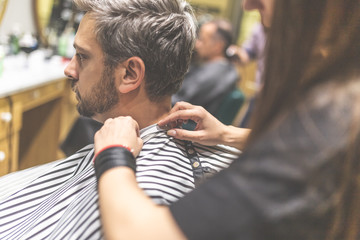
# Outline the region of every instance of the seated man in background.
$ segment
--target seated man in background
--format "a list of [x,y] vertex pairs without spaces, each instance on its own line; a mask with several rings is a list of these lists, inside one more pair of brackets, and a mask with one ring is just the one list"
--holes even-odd
[[[155,203],[166,205],[173,203],[209,176],[229,166],[239,152],[232,148],[221,146],[210,147],[171,138],[155,124],[167,115],[171,107],[171,95],[177,91],[188,68],[195,40],[196,28],[191,7],[183,0],[126,0],[73,0],[78,8],[86,13],[81,22],[74,41],[76,53],[65,70],[76,94],[78,102],[77,108],[81,115],[89,117],[101,122],[120,116],[130,116],[138,122],[141,136],[144,145],[137,159],[137,183]],[[99,239],[103,238],[98,207],[98,200],[96,180],[93,165],[94,152],[93,145],[89,145],[68,158],[7,175],[0,179],[0,239]],[[133,149],[137,154],[141,149]]]
[[218,109],[222,101],[230,92],[236,88],[239,80],[239,76],[235,67],[226,56],[226,49],[232,44],[233,34],[231,23],[225,20],[219,19],[207,22],[201,25],[195,47],[195,54],[199,61],[199,64],[193,64],[186,75],[181,88],[177,93],[173,95],[172,100],[173,104],[179,101],[185,101],[195,105],[199,105],[203,107],[212,114],[216,115]]

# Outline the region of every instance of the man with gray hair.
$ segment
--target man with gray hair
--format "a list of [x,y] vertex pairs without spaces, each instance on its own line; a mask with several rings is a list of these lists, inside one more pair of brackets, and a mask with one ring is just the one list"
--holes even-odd
[[[185,0],[73,0],[77,7],[82,11],[86,12],[81,22],[74,41],[76,53],[64,72],[71,82],[78,101],[77,108],[80,114],[90,117],[100,122],[110,121],[117,116],[130,116],[138,122],[140,130],[139,134],[144,145],[137,159],[136,177],[139,185],[155,203],[165,205],[173,203],[209,176],[229,166],[239,152],[234,149],[223,146],[205,146],[172,138],[166,135],[166,131],[158,128],[156,124],[159,120],[167,115],[171,107],[171,95],[177,91],[188,68],[196,32],[192,9]],[[0,179],[0,239],[103,239],[99,212],[96,180],[93,166],[94,152],[93,145],[89,145],[68,158],[7,175]]]

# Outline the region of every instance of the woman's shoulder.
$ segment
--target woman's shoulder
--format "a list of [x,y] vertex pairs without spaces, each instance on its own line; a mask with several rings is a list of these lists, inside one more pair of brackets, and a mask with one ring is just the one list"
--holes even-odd
[[[345,144],[349,135],[353,130],[353,123],[359,120],[360,112],[360,104],[358,104],[360,99],[360,77],[349,79],[341,81],[330,81],[313,88],[299,103],[278,121],[274,130],[282,136],[287,136],[291,137],[299,136],[305,137],[319,147],[324,146],[338,146]],[[300,133],[298,129],[302,129]]]
[[336,128],[340,130],[347,131],[351,124],[360,114],[360,107],[359,103],[360,97],[360,76],[354,78],[327,82],[315,87],[304,100],[296,108],[298,115],[304,119],[310,119],[316,123],[319,127],[324,126],[321,128]]
[[349,78],[343,79],[340,77],[338,77],[333,81],[329,81],[325,83],[319,85],[309,92],[308,96],[305,99],[304,104],[308,105],[312,109],[320,109],[325,107],[334,108],[332,109],[341,108],[346,108],[350,105],[358,105],[356,99],[360,98],[360,75]]

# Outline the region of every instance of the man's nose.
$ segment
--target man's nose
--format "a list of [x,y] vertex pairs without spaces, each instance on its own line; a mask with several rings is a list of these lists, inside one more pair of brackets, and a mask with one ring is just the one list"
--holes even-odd
[[64,73],[66,77],[73,79],[78,79],[78,74],[76,69],[76,65],[75,58],[74,56],[64,70]]

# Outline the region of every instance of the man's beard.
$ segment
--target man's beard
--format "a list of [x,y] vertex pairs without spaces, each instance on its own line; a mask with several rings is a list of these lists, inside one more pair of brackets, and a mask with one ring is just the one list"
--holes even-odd
[[102,74],[101,79],[98,83],[94,85],[90,92],[90,95],[86,96],[81,96],[78,90],[73,86],[74,91],[75,91],[78,102],[77,109],[80,115],[87,117],[91,117],[96,114],[100,114],[110,110],[113,106],[117,104],[119,100],[118,94],[116,90],[115,83],[114,71],[111,67],[106,67]]

